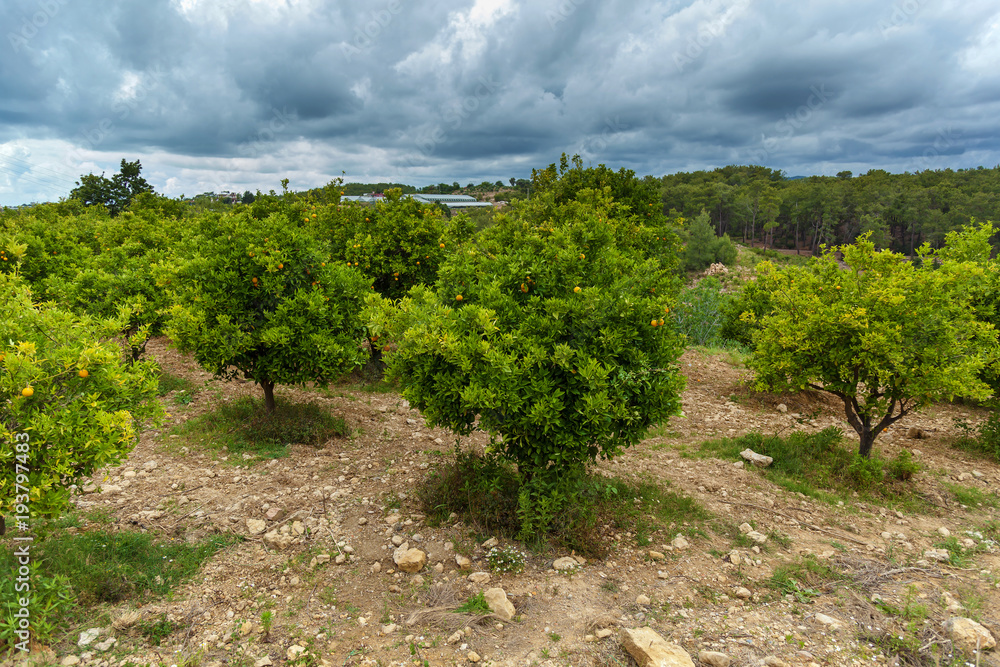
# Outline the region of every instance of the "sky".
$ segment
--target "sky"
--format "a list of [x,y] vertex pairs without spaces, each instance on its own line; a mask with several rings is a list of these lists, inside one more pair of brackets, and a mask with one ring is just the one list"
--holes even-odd
[[0,206],[66,198],[82,173],[115,173],[122,159],[142,161],[143,174],[159,193],[174,197],[210,191],[279,190],[285,177],[294,191],[321,186],[342,175],[347,182],[462,183],[529,178],[532,171],[578,153],[585,163],[658,176],[736,164],[762,164],[793,176],[883,169],[893,172],[1000,165],[1000,4],[993,0],[806,0],[777,2],[761,0],[342,0],[2,0],[0,12]]

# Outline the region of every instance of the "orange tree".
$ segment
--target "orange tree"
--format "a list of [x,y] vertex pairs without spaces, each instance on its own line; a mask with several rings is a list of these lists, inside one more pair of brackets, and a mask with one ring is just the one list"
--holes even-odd
[[0,441],[0,517],[26,514],[54,518],[67,506],[71,489],[102,467],[117,465],[136,444],[138,427],[142,420],[160,415],[155,366],[149,361],[124,366],[118,346],[108,338],[108,328],[100,321],[53,307],[34,303],[28,285],[15,273],[0,273]]
[[[442,265],[434,287],[416,287],[382,323],[395,331],[399,348],[387,357],[390,377],[399,379],[405,397],[431,422],[464,434],[477,427],[490,433],[498,450],[516,464],[526,484],[520,501],[523,537],[534,535],[569,498],[560,482],[575,478],[596,457],[610,458],[640,439],[648,427],[678,412],[683,381],[675,364],[682,344],[670,323],[669,308],[677,286],[672,269],[638,249],[636,239],[644,233],[615,214],[623,213],[605,192],[583,190],[574,201],[556,205],[550,193],[520,204]],[[547,518],[536,511],[543,503],[549,508]]]
[[436,279],[439,265],[452,250],[472,235],[475,226],[462,214],[448,220],[438,207],[427,205],[402,196],[401,189],[388,190],[383,201],[373,205],[335,202],[325,205],[305,201],[293,207],[315,236],[327,242],[334,259],[357,269],[371,279],[375,292],[388,298],[400,298],[415,284],[431,284]]
[[[770,312],[759,321],[760,328],[753,333],[754,351],[748,364],[754,370],[758,387],[783,391],[811,388],[833,394],[843,401],[847,420],[860,438],[858,454],[867,459],[879,433],[908,414],[934,401],[960,396],[976,399],[985,399],[992,393],[980,374],[998,357],[997,333],[990,324],[977,319],[970,305],[971,296],[988,276],[983,267],[972,263],[946,260],[937,267],[929,260],[919,270],[899,254],[877,250],[866,234],[851,245],[841,246],[845,268],[841,268],[832,249],[805,267],[776,268],[767,261],[758,265],[759,278],[773,289]],[[754,320],[752,312],[743,316]]]
[[259,221],[245,210],[229,215],[209,214],[200,219],[198,229],[178,251],[187,257],[172,274],[162,274],[161,279],[175,294],[166,331],[181,351],[192,351],[199,364],[219,377],[241,376],[262,386],[267,412],[275,411],[273,388],[277,384],[300,384],[311,381],[322,385],[356,367],[362,355],[359,344],[363,331],[359,316],[361,303],[371,284],[361,272],[330,261],[317,242],[278,213]]

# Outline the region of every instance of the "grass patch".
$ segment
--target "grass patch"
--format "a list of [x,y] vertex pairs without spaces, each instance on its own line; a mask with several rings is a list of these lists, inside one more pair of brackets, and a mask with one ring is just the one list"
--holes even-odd
[[996,508],[1000,507],[1000,497],[994,492],[986,492],[980,489],[946,482],[942,482],[942,486],[952,494],[957,502],[963,505],[974,507],[980,506],[985,507]]
[[250,453],[259,458],[276,458],[287,455],[287,446],[293,444],[318,446],[335,437],[347,436],[351,432],[343,418],[314,403],[289,403],[279,399],[274,414],[265,413],[263,401],[245,397],[230,403],[223,403],[213,410],[174,427],[170,433],[184,437],[188,445],[199,445],[208,449],[221,450],[225,445],[231,453]]
[[[96,531],[74,535],[56,534],[34,543],[31,550],[32,560],[32,636],[35,641],[56,641],[60,632],[81,622],[93,622],[97,617],[95,607],[101,604],[115,604],[125,601],[139,605],[166,594],[175,586],[195,573],[205,561],[221,549],[241,540],[232,536],[216,536],[198,544],[155,542],[151,536],[145,533]],[[18,565],[11,549],[0,551],[0,572],[8,574],[0,577],[0,635],[0,651],[18,641],[10,635],[16,624],[8,615],[16,610],[18,593],[13,589]],[[139,630],[155,644],[174,630],[173,626],[161,620],[148,622]]]
[[177,628],[172,622],[168,620],[165,614],[161,614],[157,619],[153,620],[141,621],[137,627],[138,631],[148,640],[151,645],[159,646],[163,640],[173,633]]
[[479,614],[490,614],[491,611],[482,591],[466,600],[463,604],[453,611],[456,613]]
[[652,535],[668,526],[707,519],[711,516],[691,498],[674,493],[651,481],[633,482],[591,474],[565,475],[546,485],[522,480],[515,467],[500,457],[458,451],[453,462],[443,465],[426,480],[418,492],[431,526],[441,525],[453,511],[478,533],[521,539],[540,547],[546,542],[593,557],[604,557],[608,545],[599,537],[602,529],[633,532],[640,547],[651,543]]
[[831,503],[854,492],[870,498],[904,500],[910,496],[910,486],[905,483],[919,468],[907,450],[891,460],[882,459],[876,451],[867,459],[844,447],[843,435],[839,428],[829,427],[817,433],[794,432],[785,438],[752,433],[740,437],[706,441],[701,444],[696,456],[739,459],[739,453],[748,448],[757,453],[772,457],[775,461],[767,468],[757,468],[761,475],[782,488]]
[[821,561],[814,556],[807,555],[795,562],[777,566],[768,582],[769,586],[783,595],[792,595],[798,602],[807,603],[839,582],[845,581],[846,577],[828,563]]
[[217,536],[197,545],[183,543],[156,543],[149,534],[133,532],[107,532],[102,530],[75,535],[56,535],[33,547],[33,557],[38,559],[43,570],[50,575],[64,575],[71,581],[79,603],[86,605],[101,603],[117,603],[127,600],[133,603],[141,603],[151,596],[162,596],[178,583],[195,573],[204,561],[221,549],[239,540],[231,536]]
[[168,372],[161,371],[158,381],[157,395],[161,397],[173,391],[183,391],[193,395],[197,390],[197,386],[192,382],[186,378],[172,374]]

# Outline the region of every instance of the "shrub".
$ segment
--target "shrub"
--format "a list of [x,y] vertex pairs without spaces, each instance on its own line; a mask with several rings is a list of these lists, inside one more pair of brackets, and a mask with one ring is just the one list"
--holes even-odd
[[78,485],[100,468],[117,465],[136,444],[138,427],[143,420],[161,415],[161,408],[155,398],[157,390],[156,367],[146,361],[125,367],[116,344],[108,339],[110,331],[98,321],[33,303],[31,291],[16,274],[0,274],[0,383],[0,438],[9,445],[0,449],[0,516],[28,514],[54,518],[67,506],[72,485]]
[[719,326],[718,335],[721,339],[734,341],[749,348],[753,346],[753,335],[760,327],[760,322],[773,310],[772,293],[774,286],[767,280],[759,278],[746,283],[738,293],[721,304],[722,320]]
[[400,348],[389,357],[389,376],[399,380],[405,397],[431,422],[465,434],[477,427],[491,433],[494,448],[519,466],[526,479],[552,470],[560,477],[600,456],[608,458],[641,439],[648,427],[679,411],[679,393],[684,383],[674,364],[681,351],[681,340],[665,320],[675,283],[667,269],[631,245],[635,227],[611,216],[615,206],[602,194],[584,190],[581,200],[547,208],[556,215],[535,217],[537,203],[519,205],[480,236],[478,246],[459,253],[443,265],[435,289],[417,288],[401,303],[394,323]]
[[358,314],[370,282],[358,271],[330,262],[316,242],[291,225],[283,215],[274,214],[258,222],[247,211],[221,217],[207,217],[193,241],[198,250],[171,275],[164,276],[164,283],[174,285],[177,304],[171,308],[167,332],[181,351],[192,351],[199,364],[220,378],[241,376],[262,386],[267,412],[275,411],[273,389],[276,384],[302,384],[312,381],[322,386],[361,364],[363,357],[360,342],[364,331]]
[[701,280],[693,287],[682,290],[678,298],[677,306],[674,311],[674,318],[678,331],[685,336],[688,345],[707,346],[721,344],[723,340],[721,333],[727,311],[731,308],[732,296],[723,292],[720,281],[714,277],[708,277]]

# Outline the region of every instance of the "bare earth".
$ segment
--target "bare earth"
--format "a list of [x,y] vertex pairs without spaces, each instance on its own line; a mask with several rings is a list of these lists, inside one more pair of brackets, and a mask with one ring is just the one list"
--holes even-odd
[[[819,395],[754,396],[743,387],[747,372],[721,357],[689,350],[680,360],[689,384],[683,400],[684,414],[614,462],[599,465],[610,474],[633,479],[648,478],[695,499],[715,516],[789,538],[765,542],[760,552],[738,547],[739,566],[723,559],[734,550],[732,539],[709,531],[678,549],[670,544],[685,525],[653,535],[653,545],[639,547],[634,535],[608,533],[613,555],[603,561],[589,561],[569,573],[553,571],[552,561],[568,553],[530,554],[524,574],[492,574],[470,528],[458,523],[431,529],[414,497],[421,478],[450,458],[456,440],[447,432],[432,428],[396,394],[278,390],[289,399],[318,401],[346,418],[355,435],[317,447],[294,447],[287,458],[251,464],[176,445],[169,428],[222,402],[258,390],[253,384],[211,381],[189,406],[164,397],[170,417],[163,429],[146,431],[125,464],[93,479],[104,489],[78,497],[79,508],[112,511],[117,528],[147,530],[167,540],[197,540],[217,531],[247,535],[247,540],[216,555],[195,578],[164,600],[137,609],[127,604],[113,610],[120,629],[105,629],[98,641],[114,634],[118,641],[110,651],[59,646],[57,659],[73,654],[94,665],[181,663],[263,665],[288,661],[300,645],[330,665],[461,665],[478,656],[483,665],[634,665],[619,643],[619,629],[648,626],[698,659],[699,650],[721,651],[736,665],[887,665],[891,658],[858,636],[881,634],[900,622],[884,615],[870,601],[877,594],[898,609],[906,603],[925,605],[930,615],[918,630],[922,642],[946,642],[942,621],[967,612],[948,612],[946,593],[974,608],[983,624],[1000,640],[1000,550],[987,545],[964,570],[923,557],[946,529],[956,538],[983,542],[974,532],[998,514],[994,508],[959,506],[942,481],[994,493],[1000,480],[1000,466],[948,448],[957,416],[976,423],[985,413],[971,408],[944,404],[905,419],[875,443],[886,458],[907,447],[924,467],[913,482],[930,504],[926,514],[909,514],[860,502],[832,506],[780,489],[731,460],[684,458],[681,453],[710,438],[756,431],[787,435],[795,430],[816,431],[834,424],[853,436],[837,404]],[[775,567],[811,553],[852,574],[852,586],[832,586],[800,601],[784,598],[766,585]],[[520,617],[513,621],[432,612],[408,626],[411,613],[458,601],[490,587],[503,587]],[[149,349],[165,370],[201,385],[212,378],[158,339]],[[180,628],[159,647],[151,647],[136,630],[130,611],[150,620],[164,614]],[[417,575],[398,572],[393,561],[394,535],[427,552],[427,566]],[[271,609],[275,621],[268,637],[262,634],[261,613]],[[276,546],[263,538],[274,529],[290,545]],[[482,447],[484,434],[462,439],[462,447]],[[457,568],[456,553],[472,557],[471,571]],[[906,438],[909,427],[920,427],[930,437],[918,440]],[[251,535],[248,520],[264,521],[264,532]],[[983,655],[980,664],[1000,664],[993,650]],[[823,624],[821,615],[837,620],[839,627]],[[476,584],[467,577],[489,572]]]

